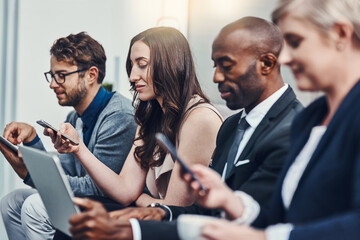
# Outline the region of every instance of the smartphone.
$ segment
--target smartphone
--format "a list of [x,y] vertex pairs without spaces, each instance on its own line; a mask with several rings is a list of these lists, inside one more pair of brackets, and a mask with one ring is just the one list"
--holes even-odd
[[155,136],[156,139],[159,144],[164,150],[168,151],[175,160],[177,160],[181,167],[185,172],[190,174],[193,181],[197,181],[200,185],[200,188],[201,190],[206,192],[207,191],[206,189],[196,177],[195,175],[189,168],[185,163],[178,155],[176,150],[174,146],[170,141],[164,134],[160,133],[156,133]]
[[5,138],[1,136],[0,137],[0,141],[6,145],[11,151],[17,155],[18,151],[18,146],[13,144]]
[[[35,123],[37,123],[43,127],[45,128],[49,128],[53,130],[55,134],[59,131],[59,130],[50,125],[50,124],[43,120],[39,120]],[[64,140],[68,139],[72,144],[77,145],[80,143],[76,141],[70,137],[62,133],[61,134],[61,135]]]

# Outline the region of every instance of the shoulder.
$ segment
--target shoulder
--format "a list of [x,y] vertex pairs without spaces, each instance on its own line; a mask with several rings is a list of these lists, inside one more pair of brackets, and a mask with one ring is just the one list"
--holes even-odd
[[134,108],[132,107],[130,99],[127,98],[120,94],[116,92],[115,92],[113,96],[111,98],[108,103],[99,116],[99,120],[105,119],[110,117],[113,118],[118,118],[122,119],[124,118],[129,119],[129,121],[134,119],[133,114],[134,116]]
[[[298,99],[297,99],[295,94],[291,87],[289,86],[286,90],[279,98],[271,107],[268,112],[266,116],[267,117],[271,119],[274,118],[287,118],[292,117],[303,109],[303,106]],[[289,116],[286,115],[291,115]]]
[[210,138],[214,137],[214,140],[222,123],[222,119],[212,110],[208,108],[204,108],[200,107],[200,108],[193,109],[183,121],[179,130],[179,137],[181,138],[188,139]]
[[115,92],[109,101],[106,107],[104,108],[103,112],[109,112],[120,111],[120,112],[133,114],[134,110],[131,103],[131,100],[129,99],[117,92]]
[[185,113],[185,120],[188,116],[192,115],[206,114],[217,115],[223,122],[223,118],[217,109],[211,104],[207,102],[205,102],[203,98],[202,98],[198,95],[194,95],[190,100],[188,103]]
[[307,124],[305,123],[316,121],[316,119],[320,118],[325,115],[328,110],[327,103],[325,96],[322,96],[314,101],[301,111],[297,115],[294,120],[294,124],[300,124],[302,123]]
[[213,106],[209,104],[199,104],[188,112],[187,116],[184,119],[184,121],[182,125],[183,127],[190,126],[192,127],[190,128],[204,127],[208,127],[214,125],[220,125],[223,121],[221,116],[219,113],[209,106]]
[[[119,93],[115,92],[114,94],[98,117],[97,122],[94,128],[100,128],[98,129],[109,131],[106,129],[112,129],[111,131],[117,132],[121,132],[123,128],[128,128],[129,131],[135,131],[137,125],[134,118],[134,110],[131,104],[131,101]],[[112,127],[117,127],[115,128]]]

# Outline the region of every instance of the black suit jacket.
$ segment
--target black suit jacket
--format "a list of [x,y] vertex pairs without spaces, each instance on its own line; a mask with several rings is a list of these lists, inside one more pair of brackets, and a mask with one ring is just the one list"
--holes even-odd
[[[303,109],[301,103],[297,100],[293,90],[289,87],[270,109],[255,130],[241,154],[238,160],[249,160],[249,163],[235,167],[225,181],[227,185],[234,190],[240,190],[246,192],[259,202],[262,207],[268,205],[275,186],[276,181],[285,159],[290,145],[290,126],[294,117],[299,111]],[[227,155],[235,136],[237,125],[242,113],[240,112],[227,119],[222,125],[217,136],[216,149],[211,167],[221,175],[227,160]],[[162,234],[165,232],[176,232],[176,225],[172,223],[168,224],[144,221],[140,222],[143,239],[176,239],[176,235]],[[215,215],[214,211],[206,209],[194,205],[189,207],[170,207],[175,217],[183,213],[198,214],[208,214]]]
[[[249,160],[249,163],[235,167],[230,174],[225,180],[226,184],[233,190],[240,190],[245,192],[252,196],[262,206],[268,206],[278,176],[282,167],[290,146],[290,126],[295,115],[303,109],[290,86],[271,108],[257,127],[245,147],[237,161],[245,160]],[[241,113],[241,112],[227,119],[222,126],[218,134],[216,151],[213,159],[213,169],[222,174],[227,158],[227,156],[235,136],[236,129]]]

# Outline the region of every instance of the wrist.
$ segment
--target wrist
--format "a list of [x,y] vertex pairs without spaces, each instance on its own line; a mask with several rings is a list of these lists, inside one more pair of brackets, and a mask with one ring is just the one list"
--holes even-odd
[[244,207],[242,200],[231,191],[229,191],[228,195],[227,193],[226,201],[223,207],[224,212],[225,211],[227,218],[231,219],[235,219],[241,217],[243,213]]
[[154,199],[149,196],[149,195],[145,193],[141,193],[141,195],[136,199],[135,203],[137,207],[148,207],[148,206],[152,204],[150,204]]
[[37,135],[35,130],[36,129],[32,128],[29,135],[25,138],[23,139],[23,143],[27,143],[31,142],[35,139]]
[[114,220],[113,230],[113,232],[116,232],[116,234],[114,234],[115,239],[130,239],[128,240],[142,239],[135,236],[134,238],[134,235],[133,226],[130,218],[130,221],[124,221]]
[[88,151],[91,155],[90,149],[89,151],[88,149],[83,141],[80,140],[79,143],[79,145],[75,146],[73,145],[72,149],[73,149],[72,153],[74,154],[76,158],[81,159],[82,159],[81,156],[84,156],[84,159],[86,159],[86,155]]
[[172,213],[170,208],[166,205],[165,205],[158,203],[152,203],[146,207],[157,208],[159,211],[159,215],[161,215],[162,222],[163,221],[172,221]]

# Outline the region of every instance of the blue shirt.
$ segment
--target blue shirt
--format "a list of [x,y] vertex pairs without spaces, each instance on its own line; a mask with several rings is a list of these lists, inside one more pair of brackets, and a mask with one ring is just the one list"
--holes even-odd
[[[83,140],[86,146],[88,146],[89,141],[96,122],[99,115],[106,106],[109,101],[113,95],[115,93],[113,92],[109,92],[102,87],[101,87],[98,92],[97,94],[91,103],[84,112],[82,116],[80,116],[83,123]],[[40,139],[37,134],[36,136],[32,141],[28,143],[24,143],[24,145],[29,146],[31,146],[35,144],[39,141],[40,141]]]
[[101,87],[98,92],[97,94],[91,103],[83,113],[82,116],[80,116],[83,123],[83,142],[84,142],[87,147],[98,117],[99,115],[106,106],[111,98],[113,96],[114,92],[109,92],[102,87]]

